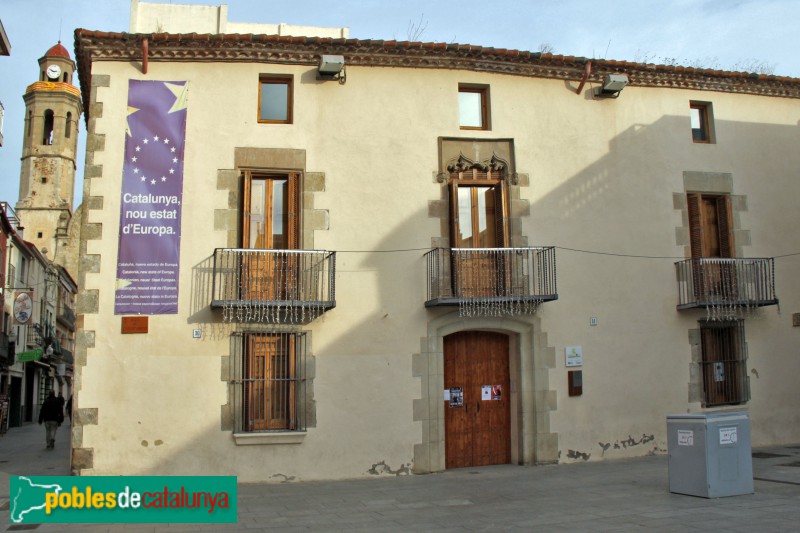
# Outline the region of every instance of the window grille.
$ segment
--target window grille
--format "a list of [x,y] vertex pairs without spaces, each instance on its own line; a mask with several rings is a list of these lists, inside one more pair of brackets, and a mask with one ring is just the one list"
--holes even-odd
[[702,356],[701,368],[703,379],[704,406],[712,406],[744,403],[750,399],[749,380],[746,369],[747,353],[744,331],[744,321],[739,319],[734,321],[709,321],[701,322],[701,334]]
[[231,338],[230,376],[229,381],[235,433],[290,431],[305,431],[306,364],[307,334],[303,332],[241,331],[233,334]]

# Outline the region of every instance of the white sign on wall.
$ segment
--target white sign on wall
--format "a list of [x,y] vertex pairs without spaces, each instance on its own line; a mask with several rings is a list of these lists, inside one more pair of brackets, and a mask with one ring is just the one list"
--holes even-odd
[[582,366],[583,361],[582,350],[582,346],[566,346],[565,349],[565,363],[567,367]]
[[693,446],[693,431],[689,430],[678,430],[677,434],[678,438],[678,446]]

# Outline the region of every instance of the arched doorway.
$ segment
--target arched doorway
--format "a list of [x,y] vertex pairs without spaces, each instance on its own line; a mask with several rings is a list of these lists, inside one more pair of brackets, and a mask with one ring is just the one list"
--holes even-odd
[[462,331],[444,336],[444,387],[450,396],[445,404],[445,458],[446,468],[456,468],[511,463],[511,417],[509,351],[509,338],[507,334],[485,331]]

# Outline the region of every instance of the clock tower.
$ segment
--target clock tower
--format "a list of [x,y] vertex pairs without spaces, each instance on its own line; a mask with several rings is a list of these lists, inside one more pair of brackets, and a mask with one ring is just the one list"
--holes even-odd
[[25,239],[35,245],[39,250],[46,249],[47,257],[57,263],[68,267],[68,236],[73,216],[73,206],[79,119],[82,112],[81,92],[72,84],[76,66],[66,49],[59,41],[40,58],[38,80],[27,87],[24,97],[25,107],[25,119],[21,165],[19,200],[16,206],[16,211],[25,227]]

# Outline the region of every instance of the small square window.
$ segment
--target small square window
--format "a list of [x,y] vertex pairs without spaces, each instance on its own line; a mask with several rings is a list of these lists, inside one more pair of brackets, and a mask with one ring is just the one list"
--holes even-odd
[[261,77],[259,91],[259,110],[258,123],[277,123],[292,124],[292,102],[293,82],[292,78],[282,77]]
[[693,142],[698,143],[713,143],[713,117],[711,104],[704,102],[690,102],[690,116]]
[[459,84],[459,124],[461,129],[484,130],[489,130],[489,94],[488,87],[484,86],[467,85]]

